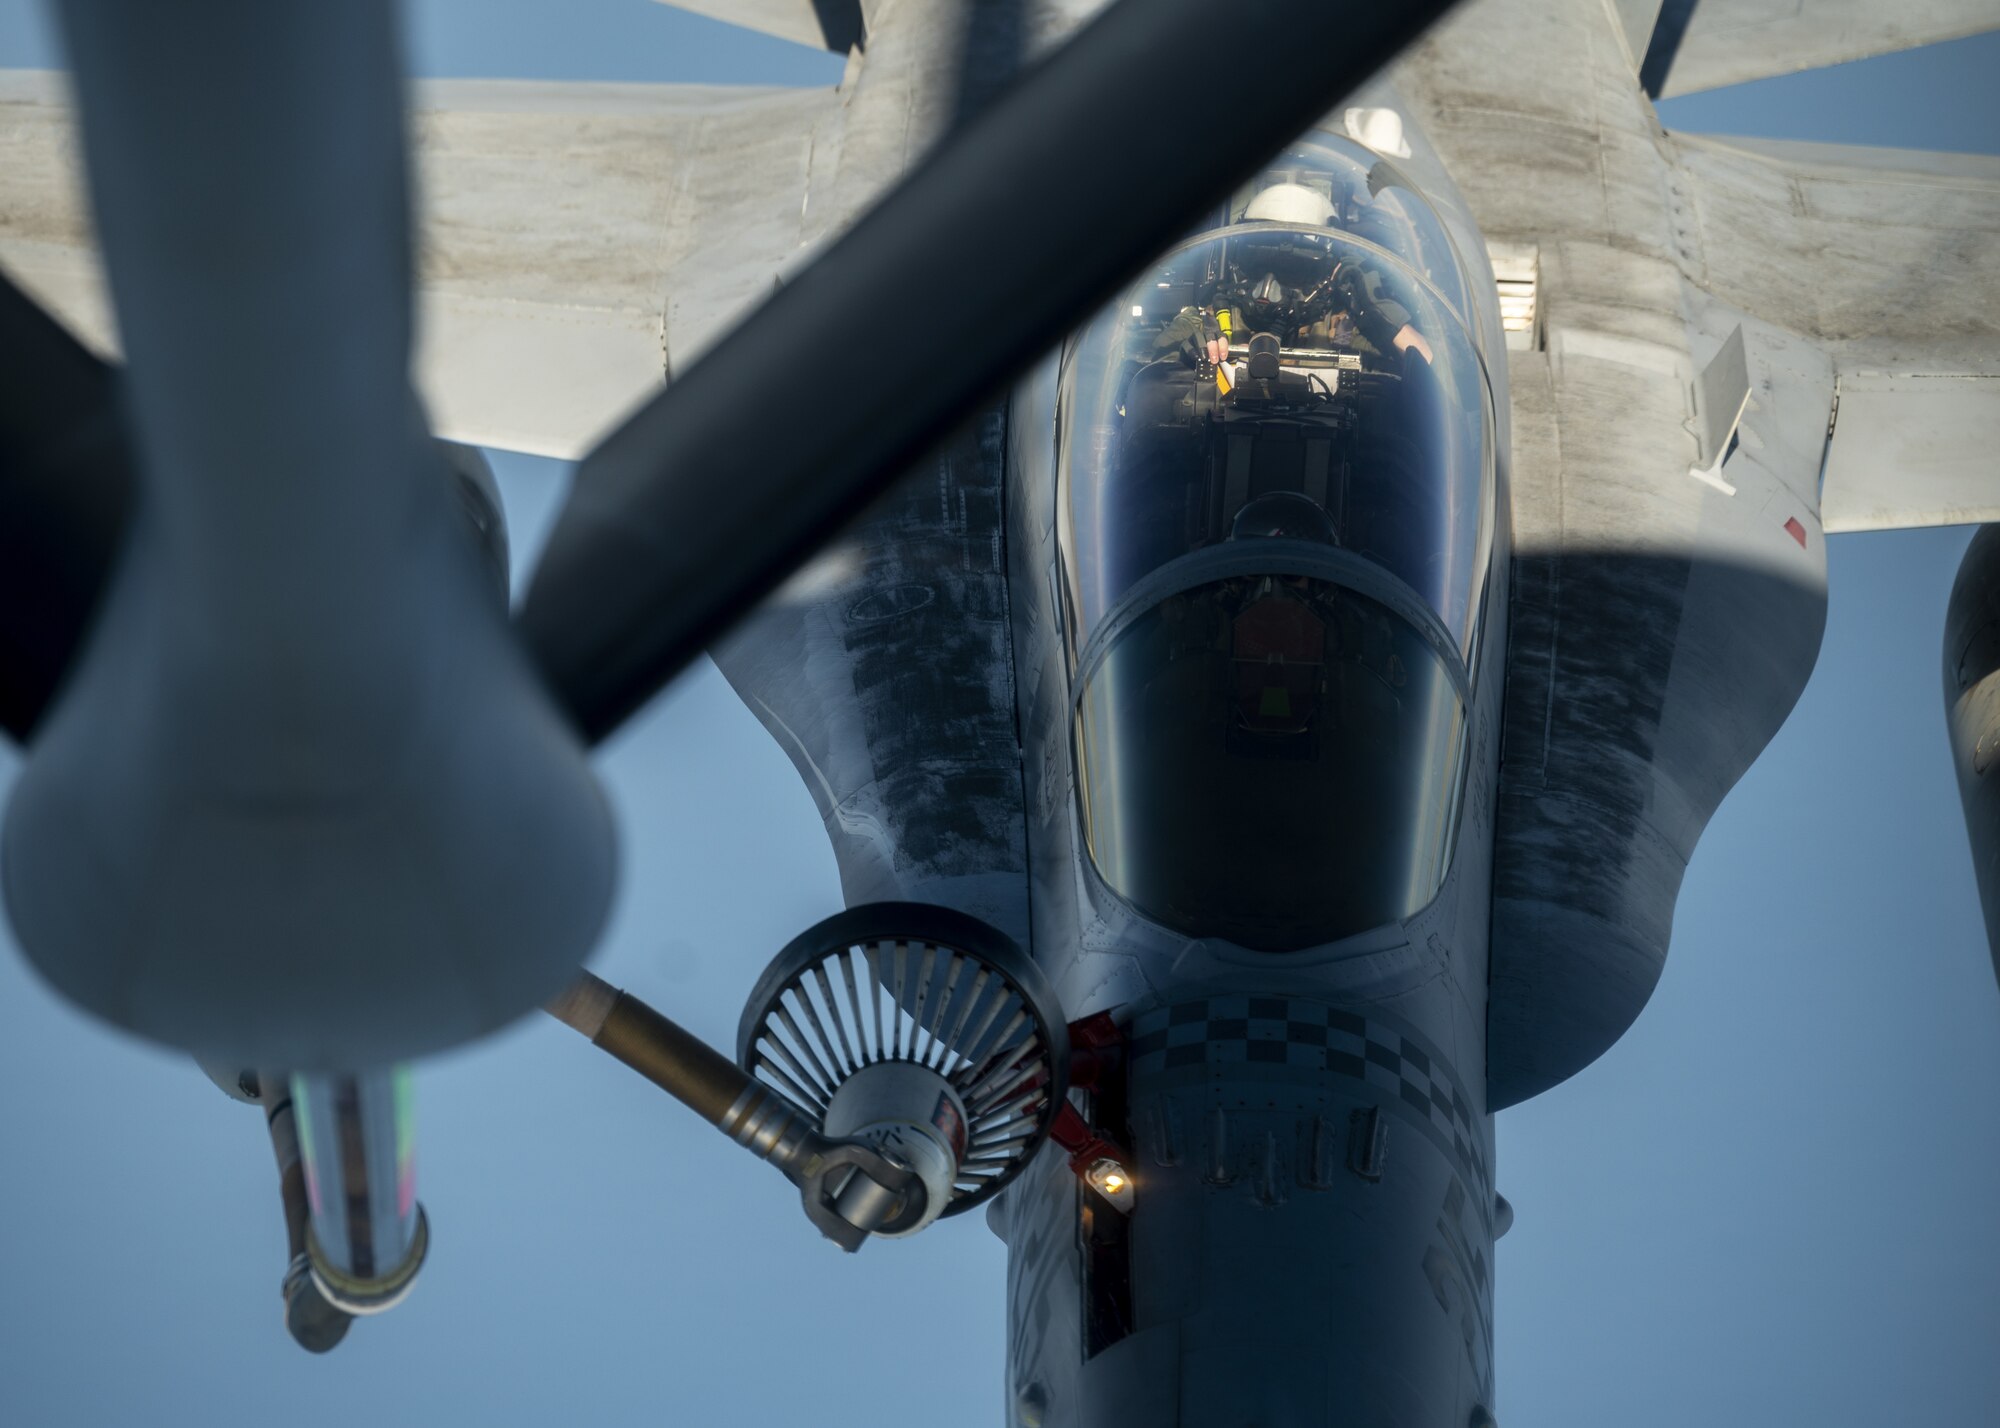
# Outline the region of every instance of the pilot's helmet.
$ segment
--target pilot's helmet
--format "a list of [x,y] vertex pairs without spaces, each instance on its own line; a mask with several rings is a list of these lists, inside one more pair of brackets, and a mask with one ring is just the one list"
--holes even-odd
[[1253,331],[1271,331],[1281,326],[1290,306],[1290,295],[1285,285],[1274,272],[1267,271],[1248,286],[1241,304],[1246,325]]
[[1325,194],[1301,184],[1282,182],[1268,186],[1252,197],[1244,213],[1245,221],[1269,221],[1316,228],[1329,226],[1334,214],[1334,204]]

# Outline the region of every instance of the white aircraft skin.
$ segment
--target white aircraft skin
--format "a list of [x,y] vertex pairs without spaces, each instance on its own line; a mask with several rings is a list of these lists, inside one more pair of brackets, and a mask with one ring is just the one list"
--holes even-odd
[[[1008,1422],[1027,1428],[1135,1423],[1490,1423],[1493,1410],[1492,1246],[1511,1218],[1493,1184],[1492,1114],[1567,1078],[1618,1040],[1657,979],[1682,868],[1712,810],[1783,721],[1812,667],[1825,614],[1825,531],[1992,515],[1964,497],[1964,460],[1993,422],[1995,276],[1990,252],[1956,251],[1954,280],[1851,290],[1855,272],[1896,271],[1896,261],[1829,262],[1810,292],[1757,266],[1759,251],[1821,249],[1839,206],[1790,222],[1796,185],[1854,186],[1867,156],[1732,146],[1665,135],[1636,79],[1632,17],[1592,0],[1490,0],[1470,7],[1321,127],[1395,165],[1440,216],[1467,271],[1466,331],[1491,397],[1490,573],[1467,683],[1467,758],[1451,864],[1434,896],[1394,922],[1278,955],[1174,930],[1141,913],[1106,882],[1085,844],[1070,652],[1051,571],[1073,580],[1056,466],[1061,357],[1052,357],[942,455],[944,473],[986,511],[875,517],[717,654],[717,662],[806,774],[836,847],[846,898],[938,901],[981,915],[1031,946],[1074,1019],[1110,1011],[1128,1037],[1128,1081],[1085,1102],[1135,1153],[1139,1206],[1124,1224],[1050,1151],[998,1202],[988,1221],[1009,1246]],[[617,142],[643,146],[674,130],[683,101],[758,155],[786,154],[807,194],[725,193],[721,171],[691,160],[677,182],[714,189],[669,213],[671,270],[599,254],[589,315],[551,349],[556,290],[501,293],[518,253],[482,271],[464,223],[432,229],[427,390],[447,436],[570,454],[629,401],[685,365],[769,278],[840,226],[947,116],[922,78],[946,62],[934,32],[883,0],[833,114],[817,96],[707,102],[638,95],[563,96],[546,86],[439,87],[424,121],[435,212],[502,220],[535,207],[534,174],[500,197],[449,164],[469,137],[534,152],[580,111]],[[41,229],[0,248],[26,288],[109,345],[87,251],[48,238],[76,226],[55,176]],[[862,600],[915,586],[939,609],[964,613],[997,591],[1005,617],[948,651],[914,623],[879,648],[842,633]],[[1896,171],[1903,223],[1880,241],[1921,245],[1940,213],[2000,211],[1994,190],[1910,164]],[[1919,405],[1946,448],[1893,493],[1869,487],[1870,458]],[[655,179],[613,190],[607,247],[658,252]],[[1534,279],[1538,315],[1520,343],[1507,341],[1489,251]],[[877,713],[889,697],[964,734],[886,743]],[[1251,1044],[1296,1044],[1315,1020],[1325,1054],[1252,1067]],[[800,124],[840,133],[839,162],[795,155]],[[1052,43],[1078,15],[1055,4],[1033,10],[1032,43]],[[893,676],[915,659],[934,664],[938,681],[914,695]],[[1970,378],[1941,404],[1919,377]],[[1836,392],[1874,415],[1840,427]],[[997,722],[1019,729],[1019,744],[981,745]],[[954,560],[998,531],[984,567]],[[811,728],[793,715],[801,702],[833,711]],[[1936,290],[1981,296],[1946,313]],[[939,112],[912,120],[912,93]]]

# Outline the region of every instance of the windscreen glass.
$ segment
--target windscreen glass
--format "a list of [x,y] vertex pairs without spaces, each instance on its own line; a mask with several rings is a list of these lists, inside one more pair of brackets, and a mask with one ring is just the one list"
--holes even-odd
[[1145,917],[1174,930],[1275,953],[1309,947],[1404,918],[1428,903],[1444,877],[1456,804],[1466,714],[1440,651],[1388,608],[1338,585],[1301,577],[1229,578],[1169,596],[1120,631],[1083,686],[1077,710],[1078,787],[1086,843],[1101,878]]

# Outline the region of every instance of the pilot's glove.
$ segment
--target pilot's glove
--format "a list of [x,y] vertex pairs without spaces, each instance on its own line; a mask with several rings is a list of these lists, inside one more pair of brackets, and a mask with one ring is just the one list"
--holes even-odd
[[1199,333],[1192,341],[1194,363],[1200,376],[1204,378],[1212,377],[1218,365],[1228,359],[1228,337],[1215,315],[1204,312],[1201,316]]

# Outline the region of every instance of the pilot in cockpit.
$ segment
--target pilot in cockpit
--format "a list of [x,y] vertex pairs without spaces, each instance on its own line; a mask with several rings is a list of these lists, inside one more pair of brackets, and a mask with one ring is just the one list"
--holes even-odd
[[[1435,360],[1429,343],[1413,324],[1410,312],[1388,295],[1380,273],[1348,255],[1336,260],[1330,252],[1316,252],[1282,234],[1265,244],[1240,240],[1235,255],[1241,275],[1227,299],[1239,329],[1274,332],[1284,345],[1353,350],[1366,354],[1415,353],[1428,363]],[[1306,229],[1347,228],[1365,237],[1366,197],[1358,192],[1349,206],[1354,216],[1343,218],[1341,206],[1325,192],[1292,181],[1267,185],[1250,199],[1241,216],[1244,222],[1273,222]]]

